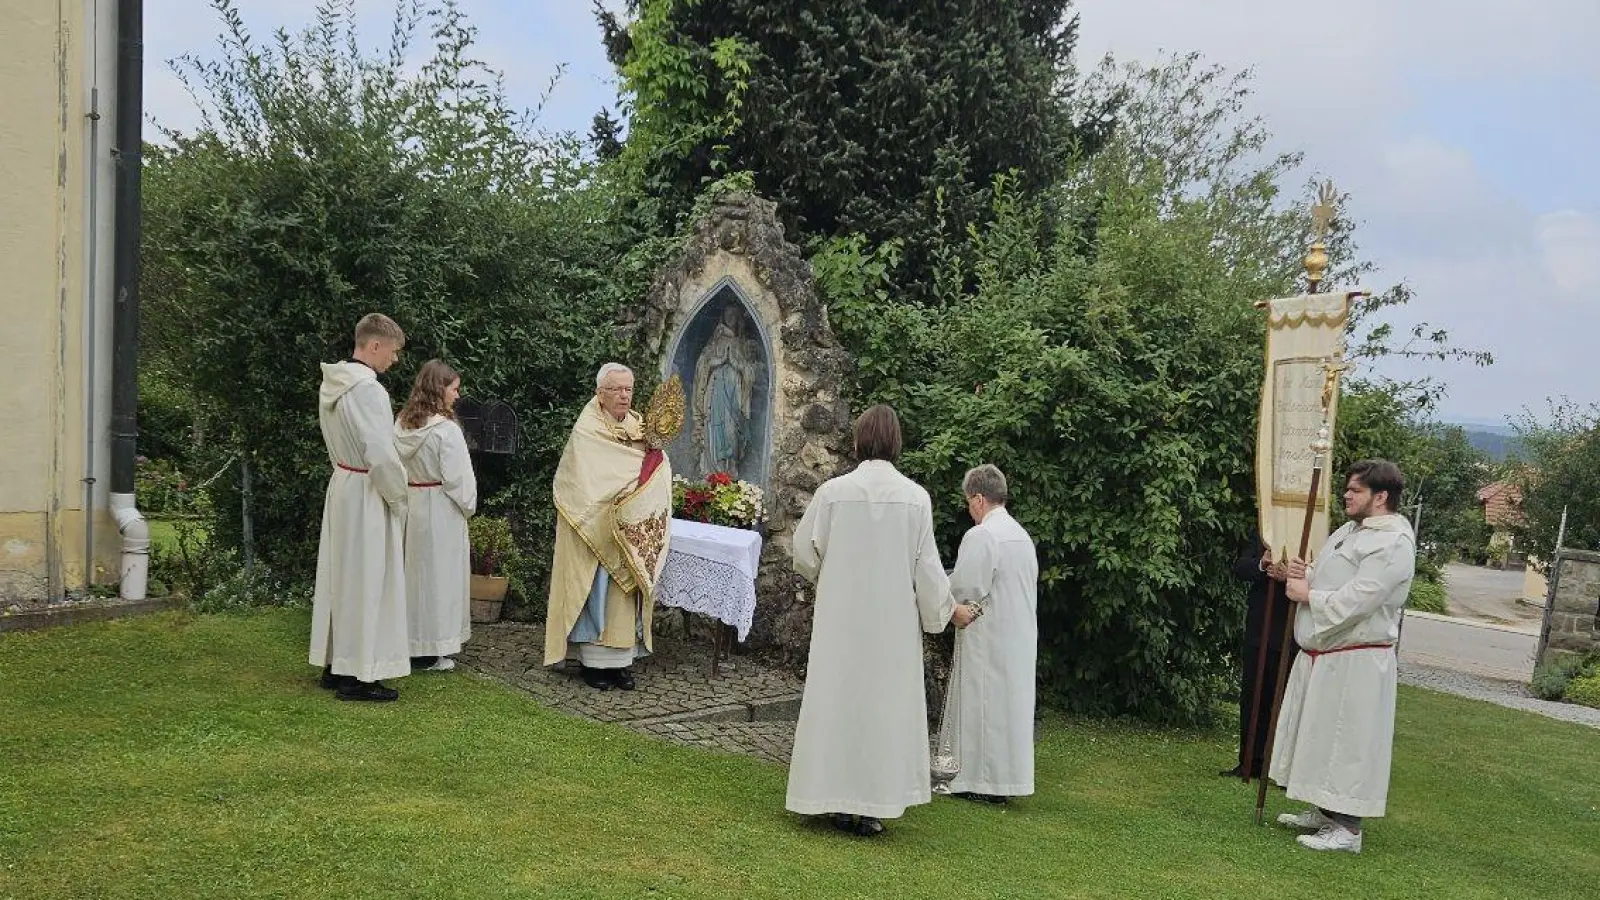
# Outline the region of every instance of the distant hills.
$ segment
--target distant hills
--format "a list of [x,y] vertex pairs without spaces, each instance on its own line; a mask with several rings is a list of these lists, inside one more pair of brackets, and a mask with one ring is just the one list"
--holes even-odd
[[1482,451],[1498,462],[1520,455],[1520,442],[1516,430],[1508,426],[1477,423],[1452,423],[1462,428],[1469,443],[1474,447]]

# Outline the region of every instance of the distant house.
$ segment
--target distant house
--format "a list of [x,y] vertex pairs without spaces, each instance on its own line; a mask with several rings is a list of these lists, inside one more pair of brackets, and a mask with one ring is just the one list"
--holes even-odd
[[1476,499],[1483,512],[1485,521],[1493,531],[1489,544],[1492,558],[1502,567],[1525,564],[1527,558],[1517,550],[1512,528],[1525,522],[1525,517],[1521,509],[1522,495],[1520,487],[1512,482],[1498,481],[1485,486],[1477,492]]
[[1478,491],[1476,497],[1487,523],[1498,531],[1503,528],[1509,528],[1525,521],[1521,510],[1522,496],[1520,488],[1515,483],[1500,481],[1485,486]]

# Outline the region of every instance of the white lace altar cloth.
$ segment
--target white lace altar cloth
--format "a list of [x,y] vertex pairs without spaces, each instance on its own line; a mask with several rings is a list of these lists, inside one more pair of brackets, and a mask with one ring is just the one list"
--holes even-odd
[[671,523],[668,556],[656,588],[656,596],[663,605],[710,616],[736,629],[738,640],[742,642],[748,637],[756,604],[755,582],[762,545],[761,535],[753,531],[674,519]]

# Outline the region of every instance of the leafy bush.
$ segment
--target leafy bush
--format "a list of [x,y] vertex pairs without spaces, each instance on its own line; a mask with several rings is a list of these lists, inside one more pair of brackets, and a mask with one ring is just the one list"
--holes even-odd
[[1591,678],[1600,675],[1600,653],[1584,654],[1563,654],[1536,667],[1530,685],[1532,692],[1542,699],[1554,701],[1567,700],[1569,691],[1575,681]]
[[[362,56],[350,3],[323,3],[313,28],[258,44],[245,32],[233,0],[212,0],[224,26],[221,62],[182,61],[180,72],[203,107],[203,126],[147,153],[145,246],[146,320],[154,323],[151,358],[182,377],[198,408],[225,411],[202,421],[212,441],[252,467],[251,516],[259,559],[290,584],[310,581],[328,468],[316,418],[317,363],[347,356],[354,322],[374,309],[392,315],[408,332],[405,360],[384,378],[392,396],[403,397],[418,364],[434,355],[452,362],[476,398],[501,398],[517,409],[522,425],[522,450],[515,458],[476,456],[485,509],[507,515],[520,544],[548,548],[554,523],[548,485],[571,419],[591,391],[589,376],[614,351],[612,325],[621,300],[641,293],[660,245],[633,239],[606,224],[615,200],[605,176],[582,161],[575,138],[536,136],[528,119],[508,108],[496,78],[471,56],[475,34],[454,3],[401,4],[389,53]],[[221,548],[241,548],[241,484],[226,477],[216,484],[212,538]],[[434,42],[419,69],[409,46],[421,28]],[[547,553],[529,558],[523,577],[537,581],[548,566]]]
[[1440,614],[1446,613],[1448,608],[1448,598],[1445,586],[1440,582],[1419,576],[1412,581],[1406,608],[1415,611]]
[[501,517],[478,515],[469,520],[470,563],[472,574],[484,576],[503,576],[508,562],[515,551],[509,522]]
[[191,605],[196,611],[204,613],[220,613],[244,611],[263,607],[309,605],[312,599],[310,590],[302,583],[290,582],[275,576],[267,567],[258,563],[251,567],[233,566],[229,574],[193,600]]
[[1564,698],[1567,702],[1600,708],[1600,672],[1573,678],[1567,686]]

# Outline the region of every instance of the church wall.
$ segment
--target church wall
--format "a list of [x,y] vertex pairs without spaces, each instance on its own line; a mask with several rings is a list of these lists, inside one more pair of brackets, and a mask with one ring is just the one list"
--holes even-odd
[[[0,564],[0,609],[58,599],[66,590],[84,587],[84,562],[83,510],[86,318],[89,244],[99,241],[97,297],[96,436],[101,500],[95,504],[98,580],[116,580],[116,530],[104,506],[105,461],[109,451],[111,165],[108,152],[93,161],[87,151],[92,73],[99,64],[102,147],[109,148],[114,48],[114,4],[105,0],[15,4],[0,32],[0,112],[0,264],[0,357],[9,364],[0,385]],[[88,165],[99,165],[98,229],[88,234]],[[91,26],[97,9],[102,26],[98,32]]]

